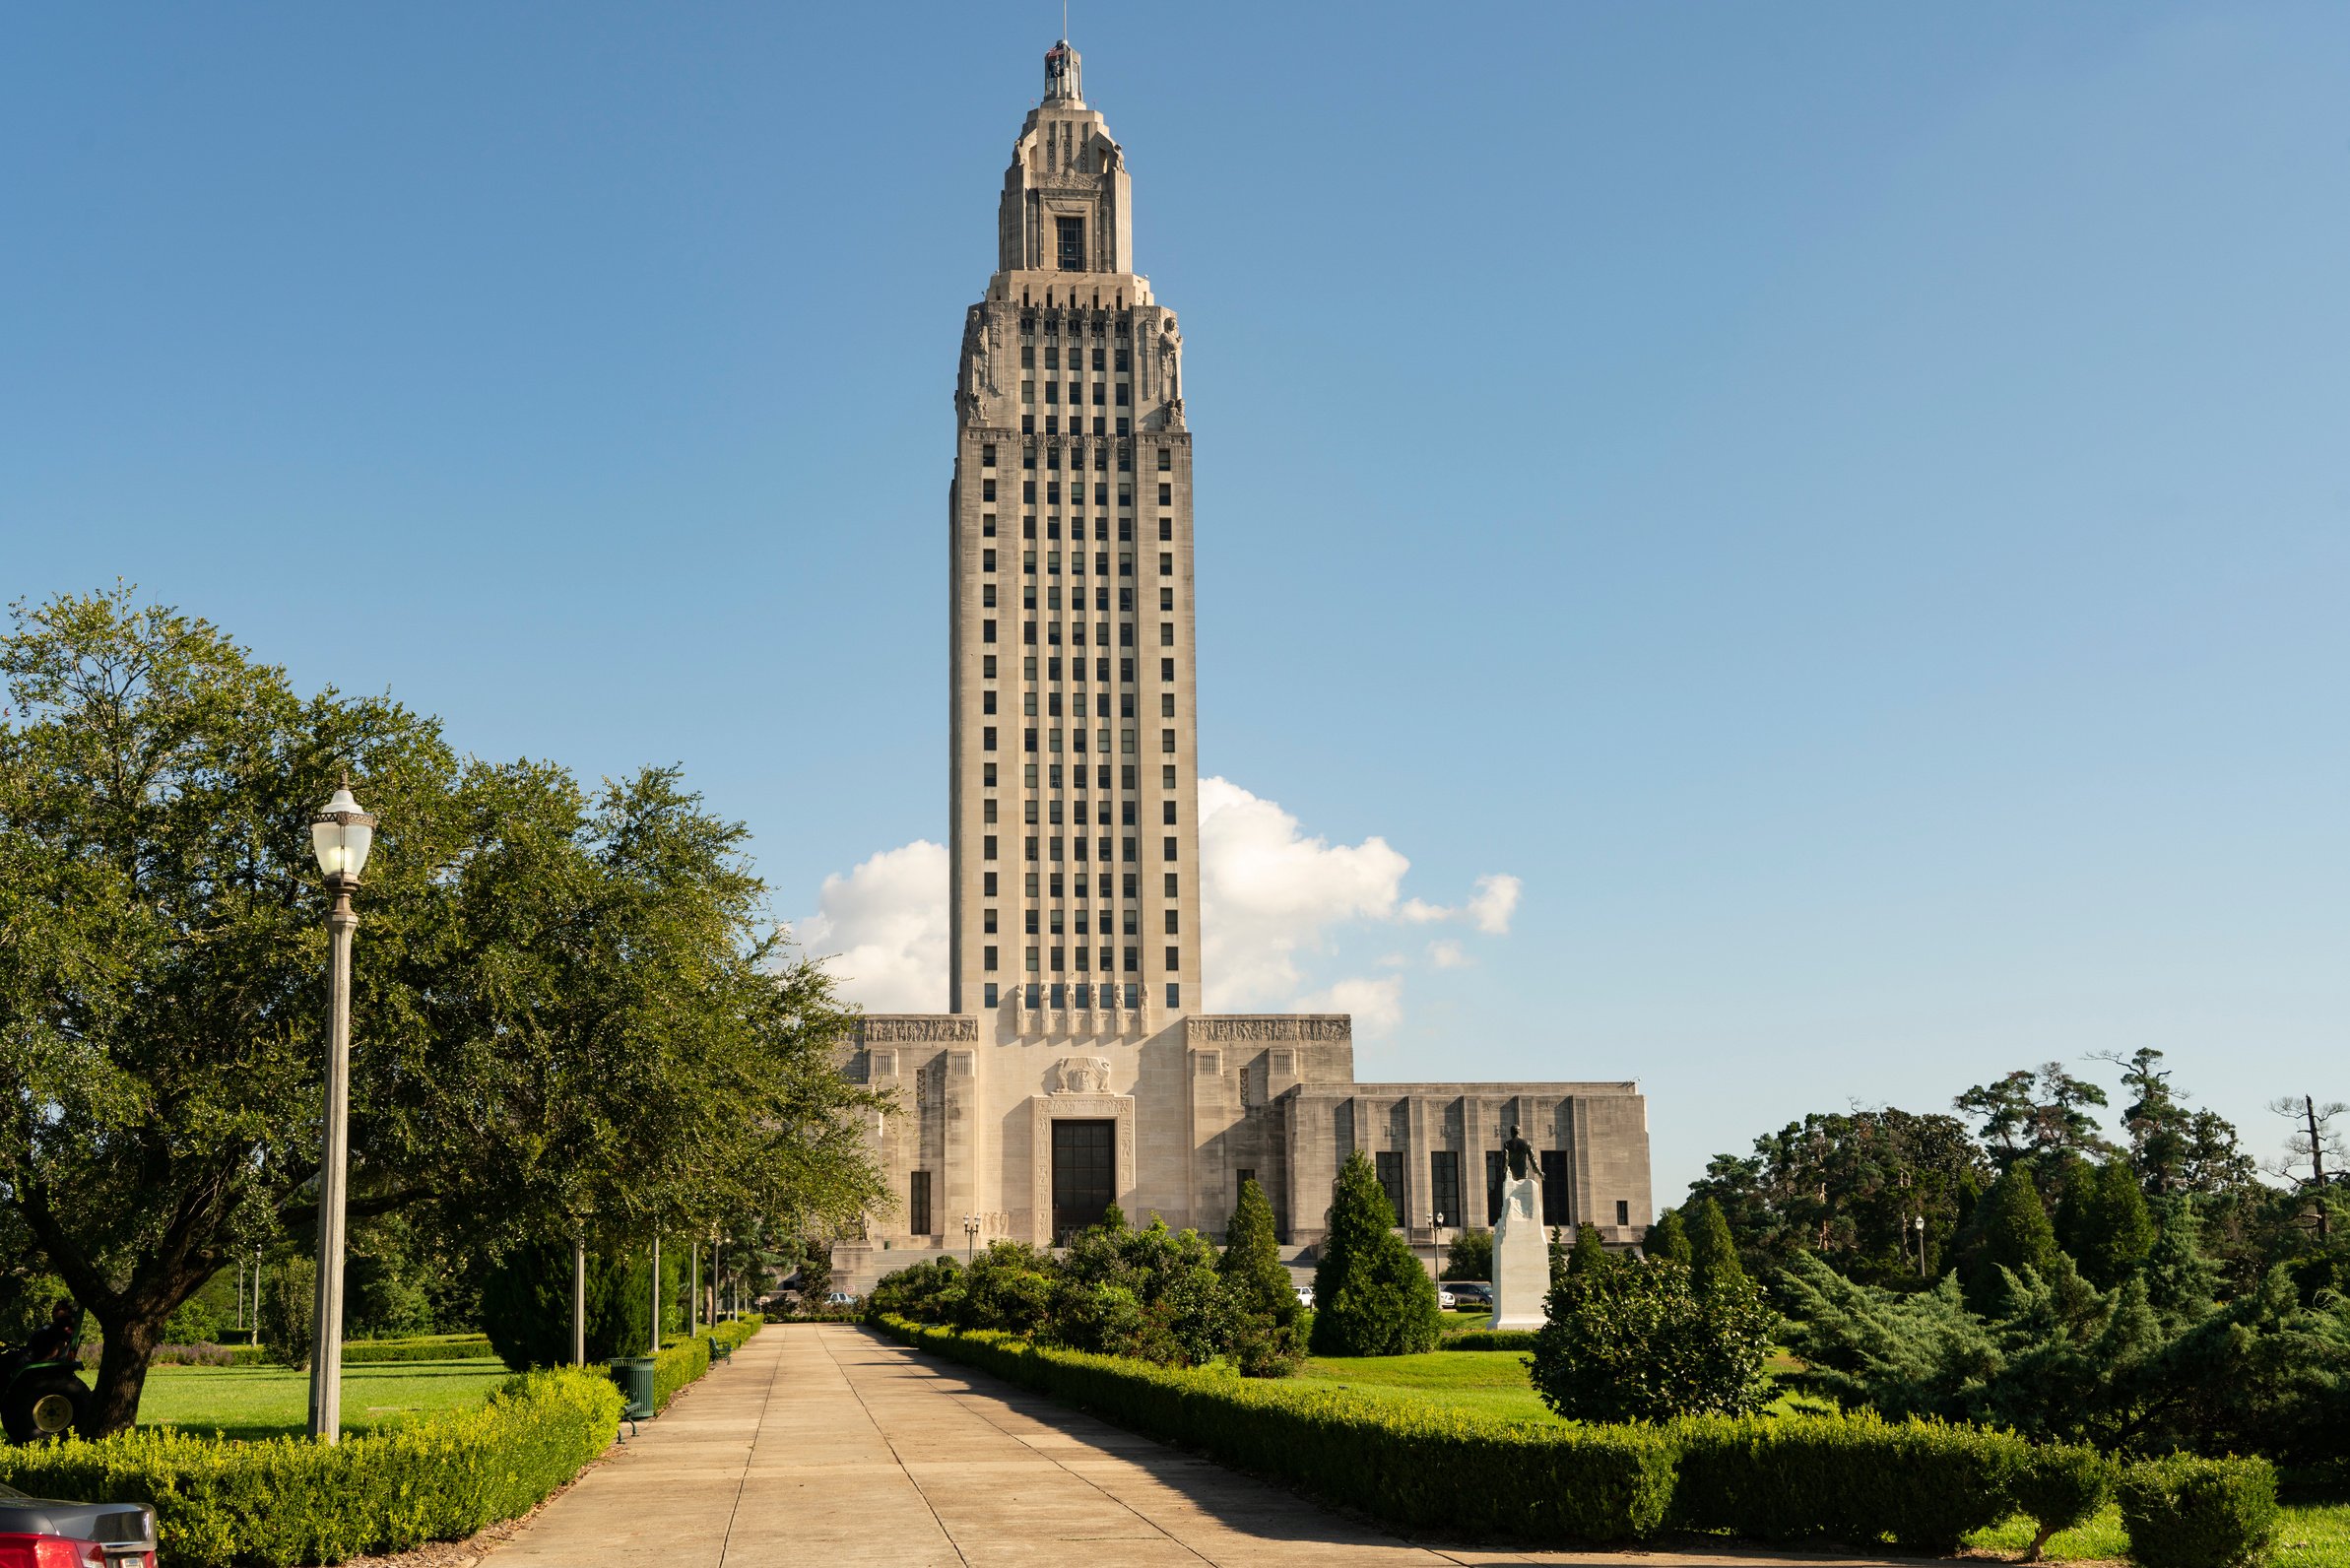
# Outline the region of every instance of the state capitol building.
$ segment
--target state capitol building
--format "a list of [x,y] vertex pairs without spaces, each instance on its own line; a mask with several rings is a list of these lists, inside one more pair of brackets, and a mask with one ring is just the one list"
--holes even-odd
[[898,1202],[835,1250],[835,1273],[853,1289],[934,1248],[1006,1238],[1050,1245],[1118,1203],[1129,1216],[1219,1236],[1248,1176],[1261,1182],[1289,1247],[1318,1242],[1338,1164],[1366,1150],[1411,1237],[1492,1222],[1510,1126],[1539,1150],[1545,1223],[1599,1226],[1609,1242],[1636,1241],[1652,1213],[1645,1103],[1632,1081],[1356,1082],[1348,1015],[1226,1014],[1203,1013],[1195,658],[1193,467],[1178,320],[1134,266],[1132,181],[1124,151],[1082,96],[1079,57],[1064,40],[1045,55],[1045,95],[1020,127],[999,203],[997,270],[962,324],[947,518],[951,959],[947,1013],[865,1015],[848,1068],[899,1101],[870,1133]]

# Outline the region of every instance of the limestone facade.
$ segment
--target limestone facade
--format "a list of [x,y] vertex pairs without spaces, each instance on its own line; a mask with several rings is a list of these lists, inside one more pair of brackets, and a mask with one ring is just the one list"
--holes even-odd
[[1545,1224],[1599,1223],[1613,1241],[1635,1240],[1651,1215],[1644,1102],[1631,1082],[1357,1084],[1346,1015],[1232,1015],[1202,1012],[1191,437],[1184,416],[1181,331],[1133,265],[1131,180],[1123,150],[1081,97],[1080,58],[1063,41],[1046,55],[1046,93],[1016,137],[999,207],[998,269],[965,318],[956,383],[954,471],[948,493],[950,939],[947,1013],[866,1016],[844,1068],[896,1097],[870,1129],[897,1201],[834,1259],[844,1280],[870,1282],[897,1251],[1012,1238],[1048,1245],[1109,1196],[1128,1212],[1219,1233],[1248,1175],[1261,1182],[1290,1244],[1318,1240],[1337,1166],[1356,1148],[1372,1154],[1415,1234],[1447,1206],[1443,1229],[1490,1223],[1487,1167],[1514,1121],[1545,1155]]

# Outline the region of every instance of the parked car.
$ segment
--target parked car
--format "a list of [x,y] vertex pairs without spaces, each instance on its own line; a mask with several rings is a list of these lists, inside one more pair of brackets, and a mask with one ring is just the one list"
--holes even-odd
[[826,1298],[826,1305],[834,1308],[855,1306],[859,1299],[855,1294],[836,1290],[829,1293]]
[[1314,1287],[1309,1284],[1294,1286],[1294,1291],[1298,1304],[1303,1307],[1312,1308],[1315,1304],[1315,1294]]
[[1439,1304],[1441,1309],[1454,1309],[1458,1304],[1455,1291],[1451,1285],[1440,1282],[1438,1288]]
[[57,1568],[155,1568],[157,1539],[153,1508],[136,1502],[88,1503],[36,1498],[0,1483],[0,1560]]
[[1476,1307],[1490,1309],[1494,1303],[1491,1291],[1487,1283],[1471,1281],[1454,1281],[1444,1288],[1449,1289],[1452,1299],[1444,1304],[1464,1308]]

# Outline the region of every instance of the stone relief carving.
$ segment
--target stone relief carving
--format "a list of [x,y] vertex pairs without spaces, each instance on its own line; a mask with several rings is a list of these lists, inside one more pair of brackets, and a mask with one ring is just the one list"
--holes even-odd
[[1060,1060],[1052,1070],[1050,1093],[1109,1093],[1111,1064],[1108,1059],[1097,1057],[1068,1057]]
[[1235,1042],[1284,1040],[1342,1042],[1351,1040],[1350,1023],[1342,1018],[1310,1016],[1266,1016],[1258,1017],[1193,1017],[1186,1020],[1188,1038],[1196,1042]]
[[896,1016],[867,1016],[860,1021],[860,1037],[867,1042],[905,1042],[975,1041],[978,1037],[976,1017],[953,1015],[900,1015]]

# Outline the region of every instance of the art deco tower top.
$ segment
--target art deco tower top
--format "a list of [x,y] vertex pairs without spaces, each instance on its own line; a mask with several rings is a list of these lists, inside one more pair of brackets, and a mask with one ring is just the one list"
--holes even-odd
[[[1046,53],[1046,93],[1040,104],[1028,113],[1015,144],[1000,204],[1000,274],[1038,271],[1133,274],[1131,182],[1121,146],[1109,135],[1102,115],[1085,104],[1080,93],[1080,57],[1064,39]],[[1130,288],[1129,298],[1147,297]]]

